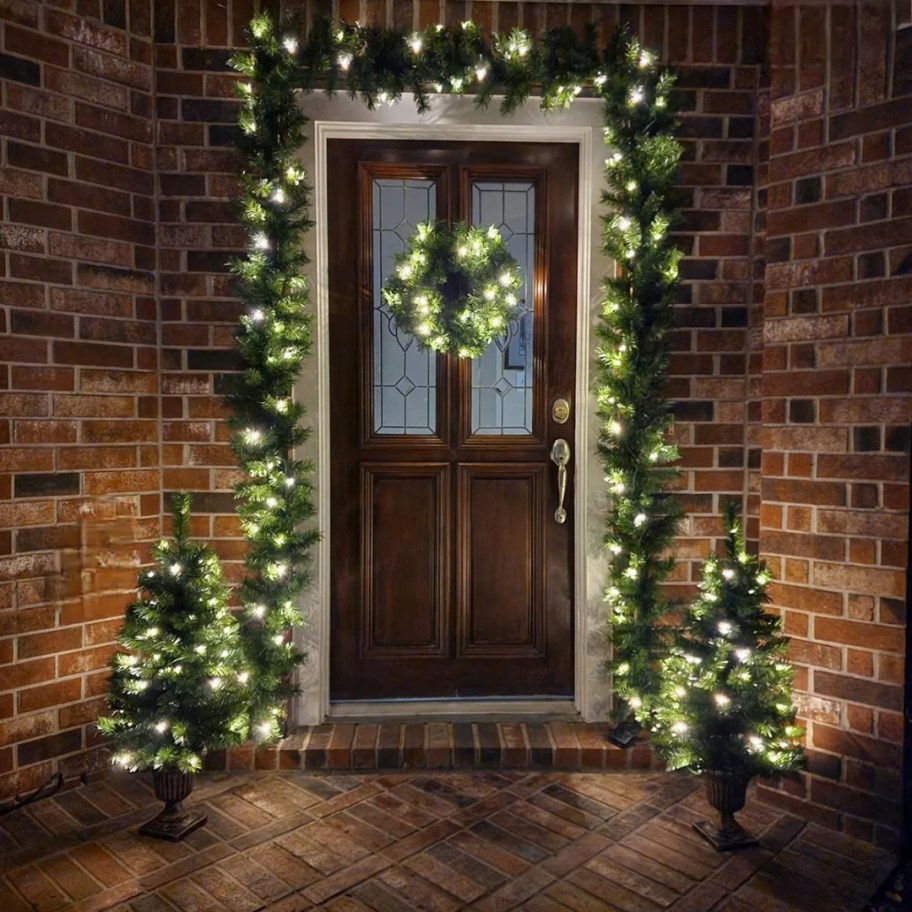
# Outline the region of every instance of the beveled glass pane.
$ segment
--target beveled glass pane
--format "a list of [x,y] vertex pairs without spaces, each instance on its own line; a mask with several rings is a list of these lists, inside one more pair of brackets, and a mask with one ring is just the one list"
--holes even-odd
[[504,336],[493,341],[482,354],[472,362],[472,392],[471,433],[483,435],[527,435],[532,433],[533,393],[533,281],[535,238],[535,187],[530,182],[478,181],[472,185],[472,221],[474,225],[495,226],[499,229],[508,249],[519,265],[523,281],[519,292],[520,306],[518,315],[510,324]]
[[394,256],[401,251],[419,222],[436,218],[436,184],[427,180],[374,179],[372,183],[372,247],[373,265],[372,302],[373,342],[373,431],[378,434],[401,435],[423,435],[436,433],[436,355],[419,348],[413,336],[400,329],[381,296],[382,285],[392,270]]

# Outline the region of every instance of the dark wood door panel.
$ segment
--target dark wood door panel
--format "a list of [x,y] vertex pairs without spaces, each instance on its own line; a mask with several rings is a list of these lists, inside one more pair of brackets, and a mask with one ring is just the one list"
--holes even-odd
[[[331,508],[331,700],[414,698],[571,696],[573,689],[573,529],[553,522],[556,484],[548,453],[555,436],[574,440],[575,415],[562,427],[551,422],[550,407],[555,398],[574,399],[575,380],[578,147],[572,144],[331,140],[328,159],[329,225]],[[529,240],[527,300],[535,320],[524,368],[532,379],[531,425],[526,433],[472,433],[472,363],[440,355],[425,375],[435,377],[435,395],[421,394],[437,408],[432,430],[391,431],[392,424],[373,414],[375,333],[385,326],[372,311],[378,282],[374,258],[390,263],[390,252],[376,241],[372,207],[387,186],[421,180],[439,221],[472,220],[472,181],[535,188],[527,194],[535,230]]]
[[364,465],[362,469],[361,499],[363,614],[359,625],[363,633],[362,656],[367,658],[446,655],[447,643],[449,586],[448,582],[449,466]]
[[457,528],[459,533],[457,599],[460,655],[508,659],[517,657],[545,656],[544,583],[546,568],[542,529],[545,507],[545,466],[540,465],[466,465],[458,468]]

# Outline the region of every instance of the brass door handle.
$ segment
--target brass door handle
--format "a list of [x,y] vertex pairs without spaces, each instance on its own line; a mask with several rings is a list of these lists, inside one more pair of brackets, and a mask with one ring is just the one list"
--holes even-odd
[[571,449],[569,444],[565,439],[559,438],[553,442],[550,456],[551,460],[558,468],[558,506],[554,515],[554,520],[560,524],[566,523],[567,512],[564,506],[568,474],[568,466],[571,456]]

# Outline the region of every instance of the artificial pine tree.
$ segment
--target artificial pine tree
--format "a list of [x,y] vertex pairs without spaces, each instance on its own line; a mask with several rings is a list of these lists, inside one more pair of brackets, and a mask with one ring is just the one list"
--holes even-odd
[[[788,639],[781,635],[779,617],[763,610],[770,576],[764,564],[746,551],[740,522],[733,504],[724,509],[727,535],[723,556],[710,556],[703,565],[700,593],[687,612],[673,647],[661,663],[661,688],[654,704],[654,742],[670,769],[684,768],[707,774],[707,793],[713,806],[720,810],[723,825],[717,829],[707,824],[696,828],[719,848],[734,848],[753,843],[734,821],[733,813],[743,807],[743,790],[754,774],[768,777],[793,772],[803,765],[802,729],[796,726],[791,692],[793,669],[784,657]],[[741,789],[740,805],[727,809],[717,805],[718,791],[727,785]]]
[[[217,556],[208,546],[188,540],[190,497],[186,492],[173,496],[173,541],[162,540],[153,550],[156,566],[139,577],[140,597],[128,607],[118,641],[127,651],[114,655],[108,699],[110,714],[99,719],[98,728],[111,739],[115,762],[132,771],[154,769],[157,796],[169,803],[167,818],[157,818],[167,832],[148,831],[150,835],[178,838],[205,822],[205,817],[189,820],[178,804],[192,787],[192,774],[201,769],[204,752],[242,744],[248,733],[248,678],[237,624],[228,607],[228,595]],[[159,786],[164,774],[178,774],[187,792],[178,799],[170,792],[160,793]]]

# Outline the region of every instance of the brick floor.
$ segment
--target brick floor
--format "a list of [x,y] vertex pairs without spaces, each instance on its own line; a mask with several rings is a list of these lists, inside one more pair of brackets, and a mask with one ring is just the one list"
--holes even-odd
[[625,750],[608,741],[609,724],[556,721],[542,722],[385,722],[381,723],[330,723],[297,729],[277,745],[257,751],[249,747],[209,754],[206,765],[209,770],[299,769],[316,770],[447,769],[485,768],[595,770],[650,769],[657,765],[649,746],[645,742]]
[[145,776],[117,774],[0,817],[0,912],[113,909],[119,912],[185,912],[328,909],[337,912],[386,912],[523,909],[532,912],[603,910],[617,912],[857,912],[893,863],[889,854],[752,800],[739,818],[762,839],[760,847],[729,856],[716,853],[691,830],[691,822],[710,814],[697,781],[687,775],[653,772],[430,771],[385,773],[279,772],[201,774],[189,803],[207,812],[210,823],[178,845],[139,837],[135,830],[158,809]]

